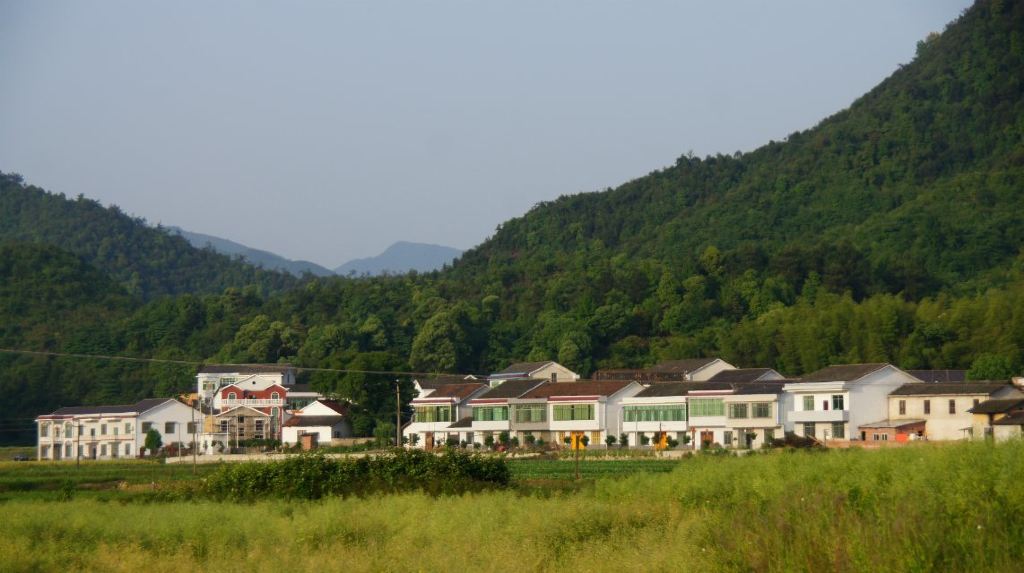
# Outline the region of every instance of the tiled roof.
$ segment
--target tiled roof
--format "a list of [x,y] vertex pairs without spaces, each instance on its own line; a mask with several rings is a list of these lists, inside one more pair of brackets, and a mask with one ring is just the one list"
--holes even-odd
[[336,412],[340,415],[347,415],[349,410],[347,404],[336,401],[336,400],[321,399],[317,401],[317,402],[327,407]]
[[1016,412],[998,420],[991,423],[994,425],[1024,425],[1024,411]]
[[468,379],[464,376],[456,375],[439,375],[439,376],[427,379],[417,379],[416,381],[422,389],[435,389],[441,386],[451,384],[465,384],[479,382],[473,379]]
[[673,373],[684,374],[698,370],[719,359],[716,358],[698,358],[696,359],[688,359],[664,361],[651,367],[647,370],[658,373]]
[[285,386],[285,387],[289,393],[308,393],[317,392],[307,382],[302,384],[296,384],[289,386]]
[[782,393],[784,384],[792,381],[781,379],[779,380],[764,381],[755,383],[740,383],[734,384],[734,395],[778,394]]
[[989,395],[1001,389],[1011,387],[1008,382],[981,382],[949,383],[935,382],[925,384],[913,383],[904,385],[893,391],[890,395],[899,396],[940,395]]
[[966,382],[966,370],[952,370],[948,369],[942,370],[922,370],[906,370],[907,373],[925,382]]
[[711,377],[708,381],[719,382],[752,382],[756,381],[761,377],[776,372],[770,368],[745,368],[741,369],[724,370]]
[[604,396],[612,395],[626,387],[633,382],[627,381],[603,381],[586,380],[573,382],[544,384],[525,394],[521,398],[543,398],[561,396],[589,396],[593,395]]
[[651,385],[633,397],[659,397],[684,396],[693,391],[733,391],[733,385],[728,383],[718,382],[670,382]]
[[149,410],[168,401],[172,401],[174,398],[154,398],[142,400],[134,404],[114,405],[80,406],[66,407],[60,408],[48,415],[55,416],[61,416],[105,414],[120,414],[141,413]]
[[984,401],[970,409],[969,412],[977,414],[990,414],[1003,413],[1021,409],[1024,409],[1024,398],[1013,398],[1011,399],[991,399]]
[[324,426],[332,426],[344,421],[344,417],[340,415],[318,415],[314,416],[293,416],[282,425],[289,427],[301,427]]
[[825,382],[842,381],[844,382],[856,380],[889,365],[885,363],[867,363],[865,364],[854,364],[830,366],[800,377],[800,382]]
[[289,364],[210,364],[201,366],[198,373],[228,374],[232,373],[245,374],[274,373],[282,373],[295,369]]
[[509,380],[502,383],[496,387],[491,389],[477,398],[482,399],[511,398],[517,398],[547,382],[544,380],[529,379],[525,380]]
[[487,388],[487,385],[480,383],[460,383],[456,384],[449,384],[440,386],[426,398],[452,398],[465,399],[481,389]]
[[513,363],[503,370],[499,371],[494,375],[522,374],[529,374],[553,362],[549,360],[547,361]]

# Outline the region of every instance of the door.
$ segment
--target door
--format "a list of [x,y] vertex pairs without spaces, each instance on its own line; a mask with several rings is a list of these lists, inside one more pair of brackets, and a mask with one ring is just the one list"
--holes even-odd
[[700,442],[703,448],[708,448],[714,441],[714,436],[713,431],[705,430],[700,431]]
[[430,432],[426,432],[424,436],[425,440],[424,439],[425,449],[430,450],[434,449],[434,434]]

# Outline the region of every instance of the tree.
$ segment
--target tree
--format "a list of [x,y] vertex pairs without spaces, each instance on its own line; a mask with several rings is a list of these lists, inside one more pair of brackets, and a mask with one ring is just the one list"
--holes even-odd
[[156,429],[150,428],[146,433],[144,444],[145,449],[152,455],[156,453],[162,446],[162,438],[160,433]]
[[373,431],[374,437],[378,446],[386,446],[390,445],[395,437],[396,432],[394,424],[389,422],[378,422]]
[[605,441],[606,445],[610,448],[614,446],[617,440],[617,438],[613,435],[609,434],[605,439]]
[[1011,361],[1007,356],[988,353],[982,353],[972,363],[966,375],[969,380],[1007,380],[1015,374],[1015,370]]

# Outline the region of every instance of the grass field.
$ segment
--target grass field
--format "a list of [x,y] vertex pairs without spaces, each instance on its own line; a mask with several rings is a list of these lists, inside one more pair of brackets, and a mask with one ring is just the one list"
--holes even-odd
[[[298,571],[340,568],[353,571],[633,571],[1019,571],[1024,554],[1024,443],[988,444],[927,445],[873,451],[785,452],[743,457],[701,457],[666,463],[651,460],[582,462],[588,486],[539,496],[529,487],[445,497],[410,494],[304,502],[270,501],[246,504],[203,501],[130,503],[78,496],[64,503],[10,489],[0,507],[5,535],[0,536],[0,570],[176,571],[188,568],[223,571]],[[517,482],[550,480],[565,483],[570,461],[513,461],[512,470]],[[52,483],[55,478],[26,464],[2,464],[0,480],[15,484],[21,472],[33,473],[36,483]],[[133,479],[142,480],[147,468],[110,469],[138,473]]]

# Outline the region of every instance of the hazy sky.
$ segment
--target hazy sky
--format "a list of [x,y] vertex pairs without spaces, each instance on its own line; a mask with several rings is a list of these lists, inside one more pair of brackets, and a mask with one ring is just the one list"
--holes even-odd
[[844,107],[913,57],[916,42],[956,17],[970,3],[966,0],[746,1],[722,2],[384,2],[158,2],[0,1],[0,171],[21,173],[31,183],[72,196],[81,193],[151,221],[228,238],[255,247],[333,267],[351,258],[376,254],[398,239],[469,248],[493,233],[498,224],[558,195],[609,188],[669,164],[689,150],[699,155],[750,149],[808,127]]

